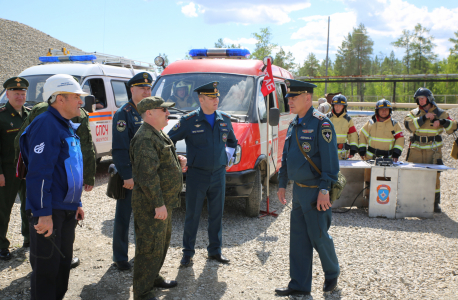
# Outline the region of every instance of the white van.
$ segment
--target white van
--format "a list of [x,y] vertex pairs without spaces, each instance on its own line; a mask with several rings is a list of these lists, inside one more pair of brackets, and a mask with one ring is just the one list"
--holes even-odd
[[[89,117],[90,125],[97,161],[100,161],[101,157],[107,155],[111,155],[112,143],[112,118],[117,109],[127,102],[130,97],[130,89],[126,85],[129,79],[139,72],[146,72],[150,73],[154,81],[157,77],[155,71],[145,71],[146,67],[139,68],[131,64],[132,68],[108,65],[103,63],[90,63],[62,63],[38,65],[27,69],[20,73],[18,76],[26,78],[29,82],[29,86],[25,105],[31,107],[36,104],[43,101],[42,95],[44,82],[51,76],[57,74],[68,74],[74,76],[81,84],[83,90],[94,96],[97,102],[89,111]],[[6,104],[7,100],[5,90],[0,95],[0,105]]]

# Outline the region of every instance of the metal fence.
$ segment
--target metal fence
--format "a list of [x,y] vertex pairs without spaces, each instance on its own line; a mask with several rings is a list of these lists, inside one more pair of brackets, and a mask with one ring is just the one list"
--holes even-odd
[[[458,104],[458,95],[434,95],[434,96],[436,103],[439,103]],[[392,95],[388,96],[389,95],[385,96],[364,96],[364,101],[369,102],[377,102],[378,100],[385,99],[391,101],[392,101]],[[396,102],[408,103],[412,103],[414,102],[413,95],[396,95]],[[361,102],[361,98],[359,95],[349,96],[345,95],[348,101],[351,102]]]

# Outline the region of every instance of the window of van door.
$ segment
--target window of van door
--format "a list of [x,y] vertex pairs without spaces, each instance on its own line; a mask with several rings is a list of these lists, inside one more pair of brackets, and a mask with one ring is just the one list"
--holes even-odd
[[289,106],[287,100],[284,96],[286,95],[286,87],[283,83],[277,82],[276,83],[276,91],[279,107],[280,113],[289,113]]
[[111,83],[113,89],[113,93],[115,98],[115,102],[117,107],[121,107],[123,105],[128,102],[129,97],[126,85],[127,84],[123,81],[112,80]]
[[107,100],[105,88],[103,79],[101,78],[91,78],[84,83],[82,88],[86,91],[91,91],[91,94],[95,97],[96,103],[96,110],[98,110],[103,109],[107,107]]

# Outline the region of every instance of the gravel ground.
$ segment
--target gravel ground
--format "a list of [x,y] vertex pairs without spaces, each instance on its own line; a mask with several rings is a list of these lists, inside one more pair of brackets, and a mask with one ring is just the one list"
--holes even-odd
[[[458,170],[442,174],[442,214],[435,214],[433,219],[410,218],[394,220],[379,218],[368,218],[366,210],[355,208],[344,214],[334,214],[330,233],[334,239],[337,253],[341,267],[341,273],[337,290],[329,294],[322,293],[323,273],[315,252],[312,295],[305,297],[291,297],[291,299],[458,299],[458,221],[455,180]],[[162,273],[167,279],[178,279],[178,287],[168,290],[157,290],[159,299],[284,299],[288,298],[275,296],[274,289],[286,285],[289,280],[289,208],[280,205],[275,194],[277,186],[271,185],[271,208],[279,213],[279,217],[251,218],[244,217],[244,202],[230,200],[226,202],[223,224],[223,253],[232,260],[230,265],[221,265],[206,259],[207,236],[206,232],[207,210],[203,211],[196,243],[197,250],[192,267],[180,268],[182,237],[184,218],[184,208],[174,210],[172,240]],[[65,299],[133,299],[132,288],[132,271],[120,272],[111,263],[111,245],[115,202],[105,196],[107,180],[106,171],[112,158],[106,156],[99,165],[95,189],[83,197],[86,219],[83,227],[76,230],[75,254],[83,261],[79,267],[71,271],[69,289]],[[21,248],[19,204],[14,204],[8,236],[12,242],[11,251],[14,258],[7,262],[0,262],[0,299],[30,299],[29,279],[31,270],[28,251]],[[447,165],[457,167],[457,162],[448,158],[451,142],[444,147],[444,158]],[[355,118],[356,127],[360,128],[368,118]],[[132,264],[134,256],[133,232],[129,252]],[[395,112],[394,117],[402,120],[406,112]],[[291,184],[286,193],[291,198]],[[456,120],[457,110],[451,113]]]
[[43,32],[21,23],[0,18],[0,92],[4,88],[2,86],[4,81],[9,78],[17,75],[26,69],[39,63],[38,57],[46,55],[48,48],[60,49],[63,47],[70,49],[80,50],[74,47],[54,38]]

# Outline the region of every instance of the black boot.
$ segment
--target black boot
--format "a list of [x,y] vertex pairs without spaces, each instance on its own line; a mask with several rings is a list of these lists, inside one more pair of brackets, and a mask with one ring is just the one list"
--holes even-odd
[[442,211],[440,205],[439,207],[440,201],[440,191],[439,193],[435,193],[434,211],[436,213],[441,213]]

